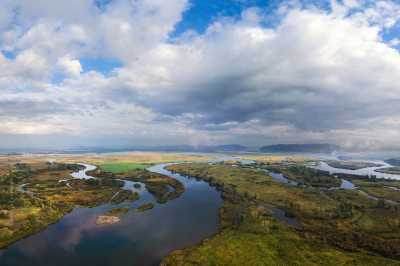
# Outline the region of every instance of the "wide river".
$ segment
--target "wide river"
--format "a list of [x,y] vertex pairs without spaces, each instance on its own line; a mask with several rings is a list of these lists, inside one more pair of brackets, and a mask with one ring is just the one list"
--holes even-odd
[[[125,203],[116,205],[106,204],[93,208],[76,208],[70,213],[64,216],[61,220],[42,231],[17,242],[5,249],[0,251],[0,266],[24,266],[28,265],[51,266],[72,265],[76,266],[145,265],[158,265],[162,259],[172,251],[196,244],[216,233],[218,229],[218,211],[223,202],[220,193],[204,182],[172,173],[164,169],[166,165],[162,164],[149,168],[150,171],[167,175],[177,179],[185,185],[186,191],[180,197],[165,204],[157,204],[153,196],[143,188],[138,191],[141,195],[140,200],[130,203]],[[96,218],[108,210],[117,207],[131,207],[132,211],[122,217],[121,222],[111,225],[104,225],[100,226],[95,224]],[[156,207],[142,213],[134,212],[134,208],[146,202],[154,202]],[[79,175],[75,174],[72,177],[79,178],[86,174],[83,170]]]

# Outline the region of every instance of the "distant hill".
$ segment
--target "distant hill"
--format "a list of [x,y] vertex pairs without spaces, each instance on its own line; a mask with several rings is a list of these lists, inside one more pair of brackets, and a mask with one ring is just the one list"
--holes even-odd
[[159,151],[176,151],[197,152],[235,152],[246,151],[250,149],[248,147],[237,144],[228,144],[226,145],[219,145],[211,146],[213,145],[206,146],[208,145],[193,146],[187,145],[173,146],[159,147],[155,147],[151,148],[152,150]]
[[272,153],[286,152],[305,153],[332,153],[332,152],[340,150],[340,147],[336,145],[330,144],[279,144],[275,145],[271,145],[262,147],[260,149],[261,152]]
[[249,149],[249,148],[241,145],[235,144],[228,144],[226,145],[203,145],[197,146],[183,145],[167,146],[145,147],[141,148],[141,150],[156,151],[167,151],[174,152],[172,151],[183,152],[236,152],[245,151]]
[[48,154],[54,154],[87,153],[92,152],[99,153],[122,152],[136,151],[155,152],[235,152],[250,151],[251,148],[237,144],[227,144],[225,145],[202,145],[198,146],[186,145],[153,146],[141,146],[111,147],[75,147],[67,149],[60,150],[50,149],[49,150],[43,149],[32,149],[10,150],[5,150],[0,149],[0,155],[14,155],[27,153]]
[[227,145],[220,145],[215,147],[216,152],[217,151],[228,152],[237,152],[244,151],[248,150],[248,147],[237,144],[229,144]]
[[126,148],[132,151],[138,151],[171,152],[238,152],[251,150],[248,147],[237,144],[228,144],[226,145],[201,145],[197,146],[185,145],[174,145],[166,146],[138,147],[134,147]]
[[400,166],[400,158],[393,158],[391,159],[385,160],[385,162],[391,165],[396,166]]

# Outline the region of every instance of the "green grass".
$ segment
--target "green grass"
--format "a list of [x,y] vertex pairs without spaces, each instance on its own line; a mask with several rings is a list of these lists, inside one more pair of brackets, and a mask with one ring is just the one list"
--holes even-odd
[[129,163],[119,162],[117,163],[108,163],[100,165],[100,166],[103,171],[115,173],[122,173],[127,172],[131,170],[142,170],[147,168],[151,165],[147,164]]
[[269,217],[253,218],[246,215],[242,224],[237,228],[228,228],[197,246],[174,252],[164,259],[161,265],[166,266],[207,265],[213,266],[224,265],[267,265],[289,266],[296,265],[301,266],[305,265],[309,266],[328,265],[326,266],[347,265],[371,266],[376,265],[400,265],[397,261],[360,252],[350,252],[341,250],[330,246],[318,241],[304,239],[294,231],[282,225],[277,223]]
[[[259,171],[238,168],[227,165],[198,164],[191,164],[171,165],[167,169],[186,175],[198,177],[211,183],[224,190],[224,201],[230,200],[239,206],[240,213],[232,216],[236,222],[239,216],[243,224],[238,228],[227,225],[221,233],[199,246],[179,252],[174,253],[164,261],[166,265],[302,265],[400,265],[399,261],[387,259],[385,257],[399,258],[400,251],[399,247],[400,223],[398,208],[388,206],[378,207],[376,202],[367,198],[356,191],[344,190],[322,190],[314,188],[285,186],[273,181],[271,177]],[[243,215],[242,211],[247,209],[244,198],[250,199],[250,204],[262,206],[266,203],[279,207],[295,217],[302,224],[301,234],[279,225],[280,230],[275,230],[276,222],[248,219],[249,215]],[[367,255],[370,251],[381,255],[376,257]]]

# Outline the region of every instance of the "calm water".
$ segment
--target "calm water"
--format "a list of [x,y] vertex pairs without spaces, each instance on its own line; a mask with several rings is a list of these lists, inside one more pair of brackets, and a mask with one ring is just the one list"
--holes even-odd
[[356,189],[356,186],[351,182],[344,179],[341,179],[341,183],[342,181],[340,188],[343,189],[348,190],[352,190]]
[[[158,165],[149,170],[162,173],[173,177],[184,183],[186,190],[182,196],[165,204],[155,204],[154,197],[142,188],[140,200],[133,203],[114,205],[107,204],[94,208],[77,208],[57,222],[39,233],[17,242],[5,250],[0,250],[0,266],[38,265],[43,266],[55,266],[72,265],[76,266],[129,265],[157,265],[164,256],[168,255],[171,251],[193,245],[215,234],[218,228],[218,210],[222,204],[220,193],[206,183],[175,174],[163,169],[164,165]],[[138,213],[133,210],[123,217],[120,223],[109,225],[99,226],[95,224],[96,218],[108,210],[117,207],[129,207],[134,208],[146,202],[152,202],[156,205],[154,209],[142,213]],[[126,184],[130,188],[132,184]]]
[[280,173],[276,173],[268,170],[263,170],[276,181],[280,183],[286,184],[294,186],[297,186],[298,184],[297,182],[290,180],[284,176],[284,175]]
[[88,172],[96,169],[96,166],[87,164],[79,164],[85,167],[85,169],[79,171],[71,174],[72,177],[78,179],[92,179],[93,177],[86,174]]
[[[281,183],[293,186],[297,186],[298,184],[297,182],[290,180],[280,173],[276,173],[271,171],[265,170],[266,173],[270,176],[276,181],[280,183]],[[341,186],[336,188],[336,187],[330,189],[338,189],[351,190],[356,189],[356,186],[352,183],[349,181],[342,179],[341,180]]]

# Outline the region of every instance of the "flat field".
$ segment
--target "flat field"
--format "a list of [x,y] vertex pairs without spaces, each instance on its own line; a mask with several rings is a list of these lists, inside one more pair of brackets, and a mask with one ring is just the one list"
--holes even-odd
[[100,165],[100,167],[103,171],[115,173],[121,173],[126,172],[132,170],[141,170],[145,169],[150,166],[152,165],[150,164],[141,164],[137,163],[121,162],[117,162],[115,163],[105,163]]

